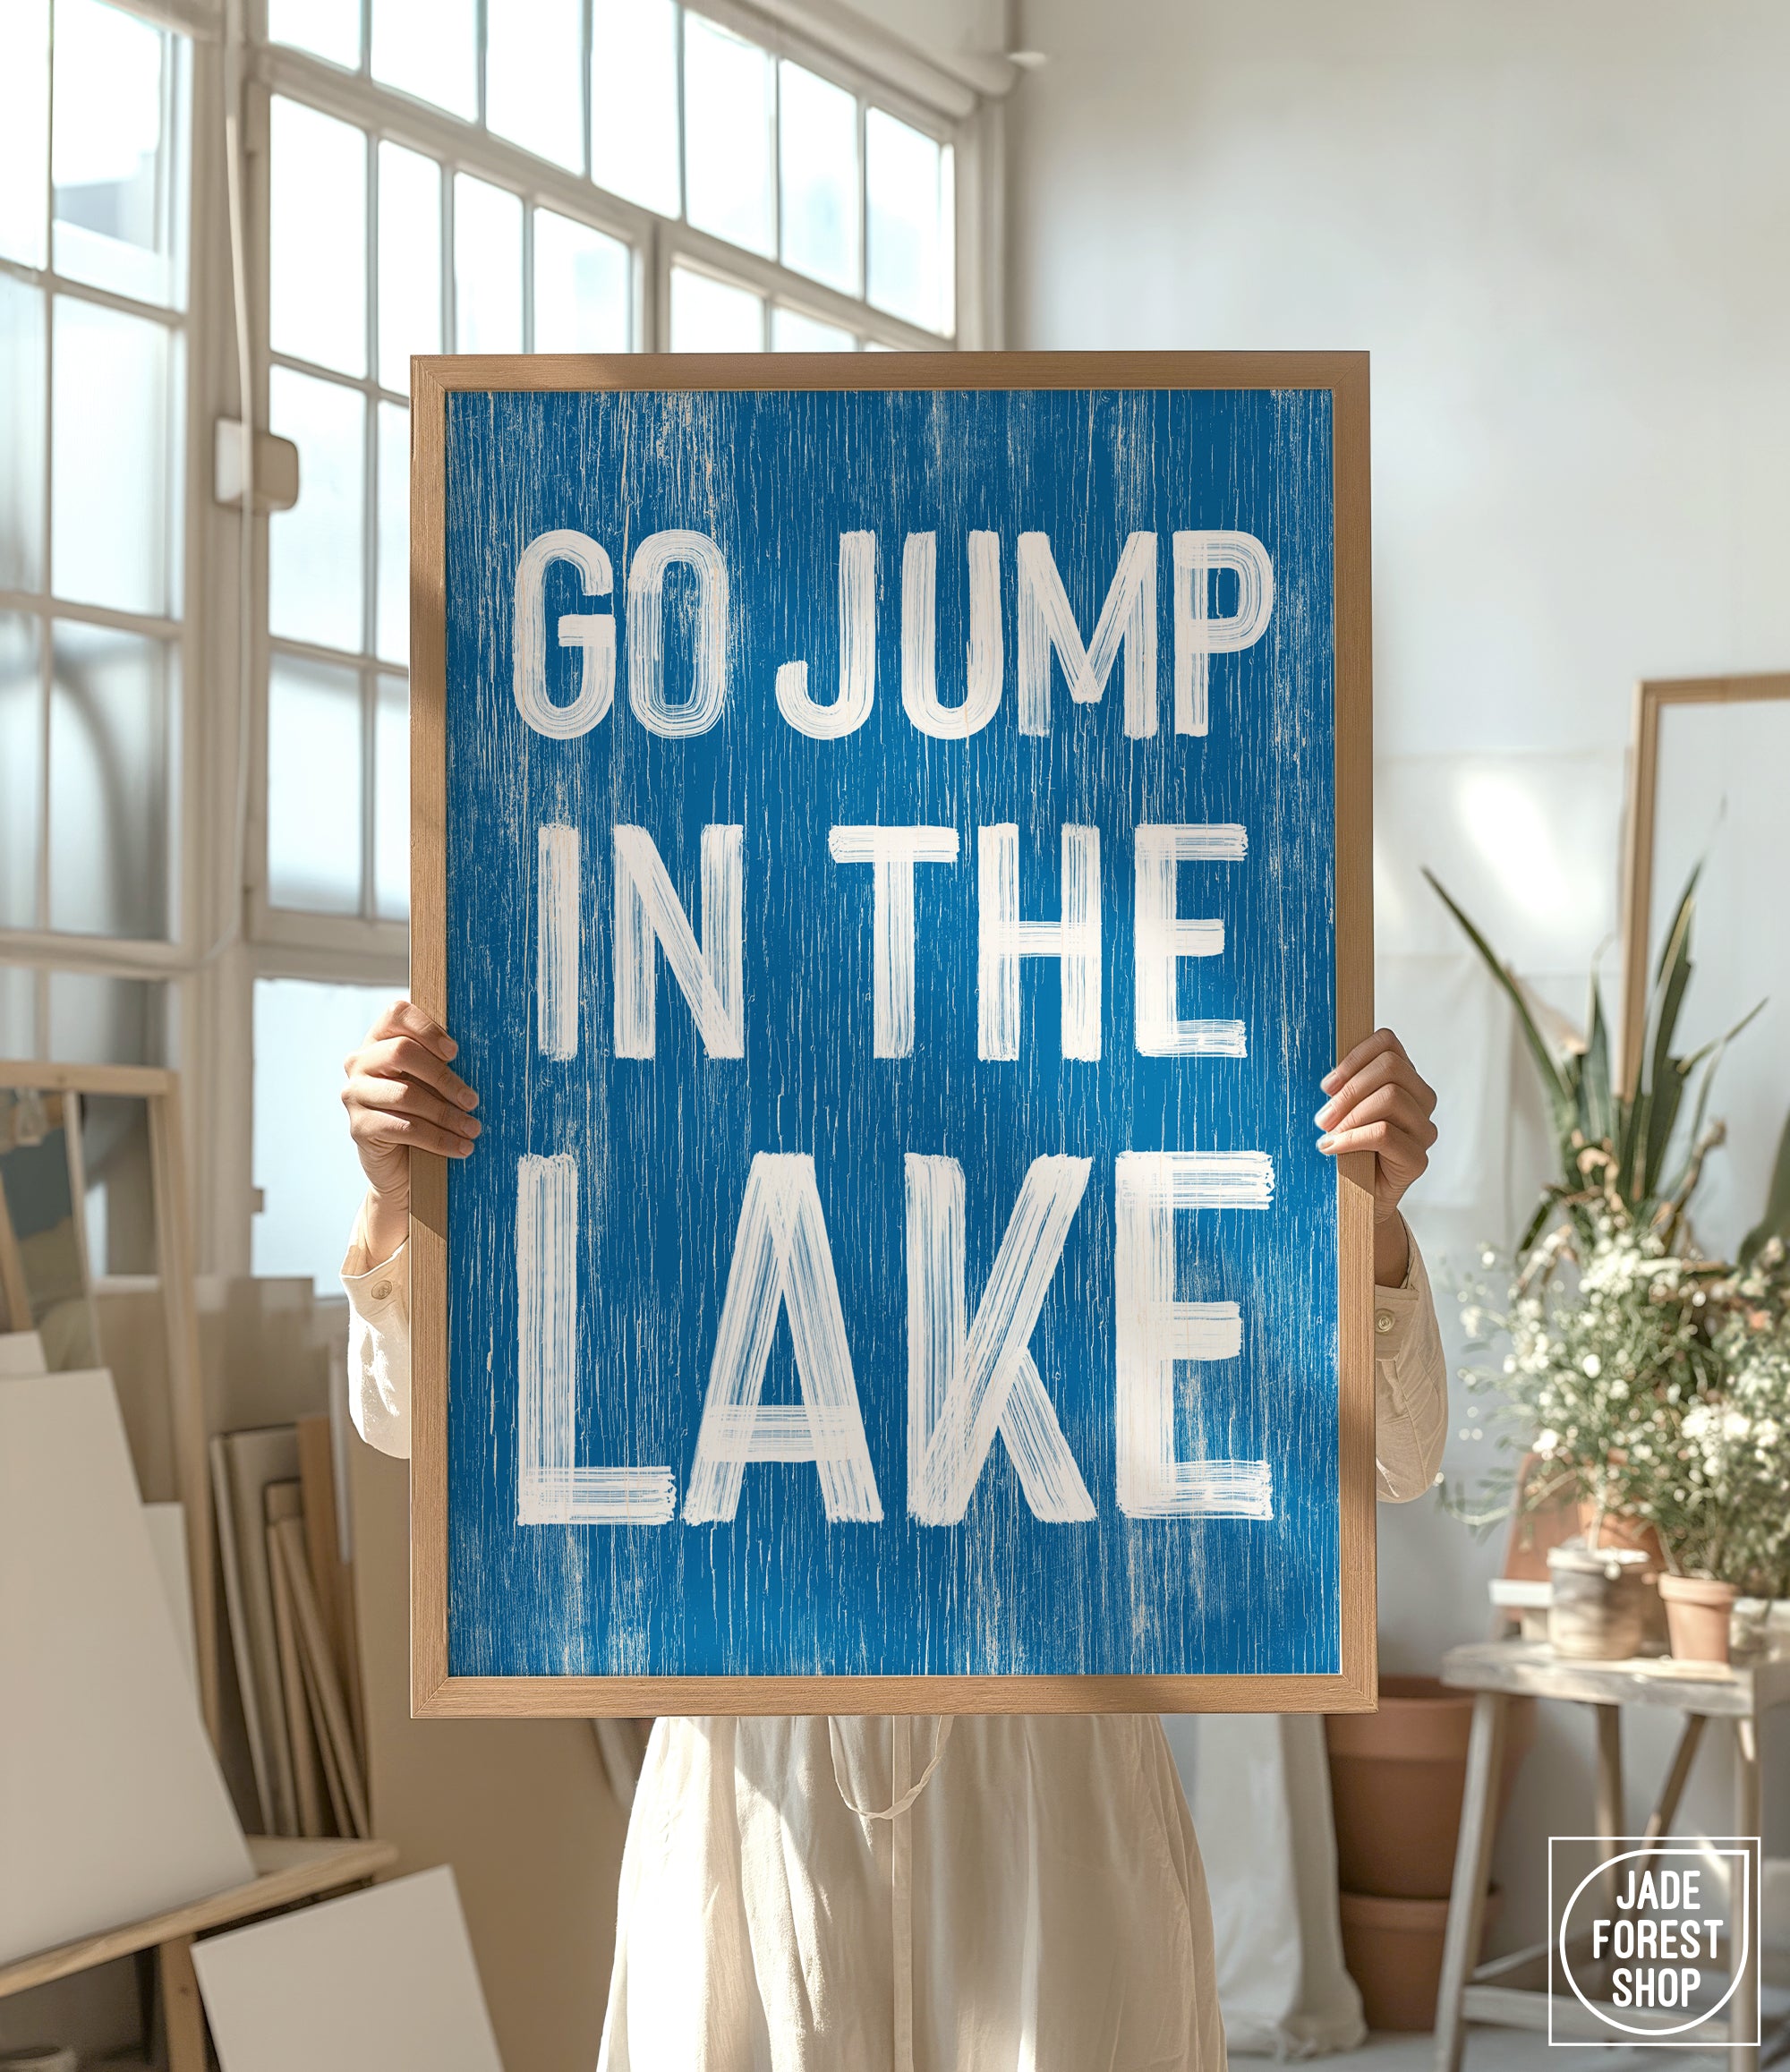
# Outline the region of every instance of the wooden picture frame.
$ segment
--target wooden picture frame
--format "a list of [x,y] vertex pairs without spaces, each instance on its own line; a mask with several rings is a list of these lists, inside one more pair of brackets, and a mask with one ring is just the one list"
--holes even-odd
[[1632,1091],[1639,1079],[1645,1031],[1649,968],[1649,940],[1653,906],[1661,712],[1668,706],[1705,706],[1771,701],[1790,701],[1790,671],[1709,678],[1644,680],[1637,685],[1623,871],[1623,1010],[1620,1056],[1621,1086]]
[[146,1102],[156,1227],[158,1275],[161,1286],[175,1494],[183,1507],[201,1710],[214,1747],[220,1734],[211,1496],[179,1075],[175,1070],[148,1067],[67,1064],[32,1060],[0,1060],[0,1087],[83,1097],[115,1096]]
[[[1339,1056],[1373,1028],[1371,835],[1372,708],[1368,356],[1364,354],[940,354],[882,355],[443,357],[412,362],[412,997],[430,1016],[448,1020],[447,677],[448,405],[453,393],[590,390],[1324,390],[1331,396],[1334,640],[1335,1042]],[[413,1394],[412,1703],[416,1717],[693,1714],[1365,1710],[1377,1705],[1372,1157],[1359,1154],[1337,1161],[1339,1534],[1337,1672],[1318,1674],[831,1676],[467,1676],[449,1673],[448,1183],[444,1160],[413,1151],[410,1269]]]

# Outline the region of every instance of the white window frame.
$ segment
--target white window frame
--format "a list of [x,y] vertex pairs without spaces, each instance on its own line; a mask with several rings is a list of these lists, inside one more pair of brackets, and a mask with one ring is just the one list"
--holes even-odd
[[[189,219],[177,227],[186,262],[185,296],[177,303],[148,303],[60,273],[55,266],[55,184],[46,186],[45,264],[40,269],[0,258],[0,271],[43,294],[43,440],[40,507],[42,570],[36,591],[0,588],[0,610],[35,620],[38,628],[38,816],[37,856],[38,926],[0,929],[0,961],[34,974],[33,1036],[37,1054],[49,1052],[49,978],[58,974],[135,980],[177,981],[193,968],[192,944],[203,925],[189,806],[199,780],[195,718],[203,700],[206,577],[201,506],[194,492],[194,471],[203,463],[209,483],[209,424],[201,431],[203,360],[200,303],[207,280],[204,253],[193,232],[192,206],[203,169],[198,147],[199,50],[189,51],[181,87],[165,86],[167,116],[185,123],[182,168]],[[167,761],[167,908],[166,933],[154,936],[113,936],[57,929],[47,925],[51,879],[50,740],[54,629],[59,620],[141,635],[170,645],[178,657],[179,686],[171,709]],[[179,472],[169,514],[180,525],[180,581],[166,612],[138,612],[59,598],[53,583],[52,428],[55,409],[54,308],[59,299],[79,301],[161,325],[178,344],[180,379],[169,385],[168,403],[180,415],[168,460]],[[160,8],[120,8],[190,37],[192,26]],[[179,1016],[172,986],[164,995],[163,1047],[172,1046]]]
[[[52,616],[178,635],[182,680],[173,790],[172,920],[166,941],[113,940],[35,930],[0,931],[0,963],[163,984],[166,1059],[183,1070],[198,1264],[206,1271],[247,1272],[253,1216],[252,1004],[256,979],[283,977],[405,988],[409,968],[405,924],[275,909],[266,899],[266,747],[268,662],[267,516],[251,516],[249,649],[243,668],[237,605],[242,515],[213,501],[215,426],[240,415],[225,134],[234,54],[227,15],[239,21],[251,422],[265,428],[271,356],[268,327],[268,107],[278,93],[420,151],[628,243],[636,254],[633,294],[634,348],[657,351],[668,341],[671,269],[684,265],[747,287],[775,303],[891,348],[993,347],[1002,344],[1002,97],[1011,76],[1001,61],[968,60],[947,71],[878,30],[809,0],[700,0],[687,6],[952,145],[955,155],[955,337],[944,339],[677,220],[662,217],[485,131],[371,80],[365,16],[359,73],[266,41],[264,0],[110,0],[110,4],[190,38],[188,282],[184,312],[166,312],[185,333],[181,616],[177,627],[90,607],[56,605]],[[313,649],[317,658],[371,677],[395,671],[374,657]],[[45,274],[32,276],[49,289],[106,302],[106,293]],[[524,238],[524,325],[533,329],[532,232]],[[371,398],[408,402],[378,386],[376,367],[354,385]]]

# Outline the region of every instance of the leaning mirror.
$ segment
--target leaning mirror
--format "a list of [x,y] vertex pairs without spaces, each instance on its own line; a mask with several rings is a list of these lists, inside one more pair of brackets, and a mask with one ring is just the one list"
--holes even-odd
[[1790,673],[1644,683],[1639,687],[1628,839],[1624,1044],[1624,1083],[1633,1086],[1641,1053],[1646,986],[1682,891],[1693,868],[1700,867],[1692,940],[1693,974],[1674,1047],[1686,1054],[1715,1040],[1761,1001],[1761,1010],[1722,1055],[1709,1111],[1726,1123],[1726,1142],[1709,1162],[1696,1203],[1696,1237],[1705,1254],[1728,1258],[1761,1215],[1790,1096],[1790,929],[1785,919],[1786,888],[1790,885],[1790,822],[1783,805],[1785,773],[1790,771]]
[[29,1089],[0,1088],[0,1320],[10,1332],[37,1331],[49,1369],[81,1369],[99,1364],[98,1340],[85,1232],[80,1097],[72,1093],[41,1093]]

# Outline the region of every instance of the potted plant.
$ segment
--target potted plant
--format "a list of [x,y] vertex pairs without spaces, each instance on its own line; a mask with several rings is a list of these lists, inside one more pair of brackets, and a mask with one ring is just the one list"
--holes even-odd
[[1694,1660],[1728,1660],[1731,1613],[1739,1595],[1774,1599],[1790,1593],[1790,1504],[1786,1504],[1786,1475],[1790,1464],[1790,1282],[1782,1240],[1772,1237],[1727,1280],[1709,1291],[1710,1346],[1720,1378],[1685,1408],[1668,1468],[1644,1505],[1658,1529],[1671,1566],[1658,1586],[1666,1605],[1674,1656]]
[[[1594,978],[1588,1035],[1564,1029],[1551,1040],[1522,984],[1439,883],[1430,880],[1513,1004],[1549,1106],[1561,1164],[1509,1262],[1484,1249],[1481,1268],[1509,1267],[1501,1286],[1481,1275],[1462,1286],[1463,1321],[1477,1348],[1509,1347],[1499,1365],[1468,1370],[1467,1386],[1494,1397],[1488,1418],[1528,1458],[1524,1472],[1493,1476],[1473,1504],[1453,1492],[1453,1507],[1480,1524],[1575,1499],[1590,1550],[1614,1539],[1646,1550],[1668,1574],[1718,1565],[1700,1582],[1760,1582],[1778,1573],[1760,1537],[1784,1500],[1785,1363],[1790,1362],[1790,1319],[1784,1306],[1786,1233],[1790,1233],[1790,1125],[1786,1128],[1764,1219],[1745,1242],[1739,1268],[1697,1256],[1688,1214],[1706,1156],[1723,1133],[1707,1116],[1711,1079],[1729,1036],[1681,1058],[1671,1047],[1690,977],[1695,873],[1681,899],[1654,976],[1640,1085],[1624,1094],[1612,1082],[1607,1027]],[[1597,1647],[1598,1563],[1568,1561],[1588,1648]],[[1614,1652],[1632,1623],[1616,1600],[1632,1584],[1623,1563],[1606,1565],[1607,1644]]]

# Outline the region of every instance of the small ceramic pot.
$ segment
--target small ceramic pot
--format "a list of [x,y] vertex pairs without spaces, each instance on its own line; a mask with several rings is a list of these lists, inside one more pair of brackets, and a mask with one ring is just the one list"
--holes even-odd
[[1548,1550],[1552,1598],[1548,1616],[1548,1640],[1556,1654],[1567,1658],[1602,1660],[1626,1659],[1638,1654],[1649,1621],[1649,1556],[1641,1551],[1604,1548],[1594,1550],[1570,1542]]
[[1700,1577],[1663,1574],[1658,1578],[1658,1591],[1666,1607],[1673,1656],[1675,1659],[1724,1665],[1729,1662],[1731,1616],[1738,1592],[1736,1585]]

